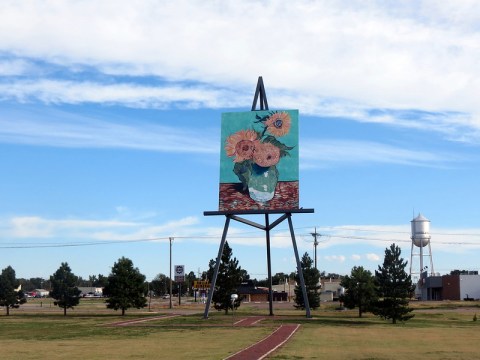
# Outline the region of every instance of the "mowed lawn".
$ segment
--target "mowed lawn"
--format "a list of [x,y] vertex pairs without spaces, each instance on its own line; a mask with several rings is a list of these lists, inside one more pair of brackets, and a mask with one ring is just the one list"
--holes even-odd
[[275,316],[266,318],[260,325],[245,327],[232,327],[233,322],[247,316],[267,315],[268,311],[244,305],[233,315],[226,316],[221,312],[211,311],[207,321],[202,318],[203,312],[201,307],[186,306],[172,310],[180,316],[152,320],[127,326],[112,326],[116,322],[142,318],[149,319],[163,314],[171,315],[167,308],[153,307],[150,312],[145,310],[131,310],[123,317],[117,312],[105,309],[101,301],[82,302],[75,310],[69,310],[65,318],[62,314],[62,310],[51,306],[45,301],[40,308],[38,302],[23,309],[14,309],[9,317],[0,314],[0,359],[221,359],[264,338],[282,323],[300,323],[301,327],[288,343],[269,356],[272,359],[480,359],[480,321],[472,321],[476,311],[480,309],[477,304],[426,303],[416,306],[415,318],[407,322],[394,325],[368,314],[362,319],[358,319],[356,311],[335,311],[334,306],[322,305],[321,309],[312,311],[312,319],[305,319],[304,312],[287,308],[275,309]]
[[392,325],[367,314],[364,320],[338,317],[333,318],[320,316],[310,323],[304,323],[293,340],[289,342],[279,351],[269,358],[274,359],[386,359],[458,359],[480,359],[480,323],[472,321],[473,315],[449,310],[425,313],[417,312],[415,318],[404,324]]

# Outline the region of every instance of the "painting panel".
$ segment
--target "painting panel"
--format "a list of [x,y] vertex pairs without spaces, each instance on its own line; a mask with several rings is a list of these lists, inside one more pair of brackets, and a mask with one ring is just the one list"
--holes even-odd
[[277,111],[257,111],[226,113],[222,113],[221,134],[220,180],[219,211],[243,210],[286,210],[299,208],[299,184],[298,171],[299,160],[298,137],[298,110],[281,110]]

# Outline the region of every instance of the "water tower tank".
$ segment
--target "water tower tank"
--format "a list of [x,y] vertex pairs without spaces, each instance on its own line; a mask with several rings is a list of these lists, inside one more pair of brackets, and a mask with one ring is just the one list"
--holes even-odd
[[430,233],[430,221],[422,215],[420,214],[411,221],[411,230],[412,234],[411,238],[415,246],[420,247],[424,247],[429,244],[431,238]]

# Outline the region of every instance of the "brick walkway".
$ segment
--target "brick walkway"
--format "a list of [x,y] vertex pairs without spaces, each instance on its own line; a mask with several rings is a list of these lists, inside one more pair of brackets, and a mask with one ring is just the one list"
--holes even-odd
[[289,340],[298,329],[301,325],[297,325],[282,325],[277,328],[274,332],[267,337],[260,341],[226,358],[226,359],[231,360],[258,360],[263,359],[281,346]]
[[[258,360],[263,359],[287,342],[294,334],[298,329],[301,326],[297,324],[288,324],[284,325],[281,325],[273,331],[270,335],[246,348],[224,359],[233,360]],[[170,315],[165,315],[117,322],[109,324],[109,326],[126,326],[135,325],[146,322],[156,320],[165,319],[173,317],[180,316],[179,314],[172,314]],[[240,319],[234,323],[234,327],[241,327],[254,326],[266,318],[265,316],[252,316]]]

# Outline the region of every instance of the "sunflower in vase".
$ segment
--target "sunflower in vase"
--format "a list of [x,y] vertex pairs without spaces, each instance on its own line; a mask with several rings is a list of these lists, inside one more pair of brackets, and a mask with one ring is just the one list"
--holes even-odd
[[289,150],[294,149],[279,141],[277,138],[287,135],[290,131],[291,121],[290,115],[286,112],[271,112],[264,116],[256,115],[251,129],[242,129],[231,135],[226,139],[225,146],[225,150],[228,157],[233,158],[234,166],[233,170],[243,185],[243,191],[248,191],[250,198],[261,204],[265,204],[274,197],[279,175],[277,165],[283,157],[289,156]]

